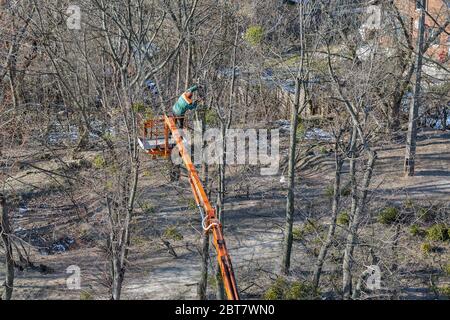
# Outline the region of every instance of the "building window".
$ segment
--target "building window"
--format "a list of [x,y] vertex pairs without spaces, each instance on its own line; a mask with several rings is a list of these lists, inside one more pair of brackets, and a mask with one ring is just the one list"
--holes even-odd
[[426,38],[427,40],[431,40],[433,37],[434,39],[431,44],[432,45],[440,45],[441,43],[441,37],[439,36],[436,37],[440,30],[438,29],[440,28],[426,27]]
[[417,0],[415,1],[416,3],[416,10],[422,9],[422,5],[425,10],[429,9],[428,8],[428,1],[426,0]]

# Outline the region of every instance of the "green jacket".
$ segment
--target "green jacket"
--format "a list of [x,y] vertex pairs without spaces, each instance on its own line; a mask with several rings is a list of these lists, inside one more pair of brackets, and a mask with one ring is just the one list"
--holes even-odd
[[190,92],[192,93],[198,90],[198,86],[193,86],[180,96],[177,102],[173,107],[173,112],[175,116],[184,116],[187,110],[193,110],[197,108],[197,103],[193,101],[186,97],[186,93]]

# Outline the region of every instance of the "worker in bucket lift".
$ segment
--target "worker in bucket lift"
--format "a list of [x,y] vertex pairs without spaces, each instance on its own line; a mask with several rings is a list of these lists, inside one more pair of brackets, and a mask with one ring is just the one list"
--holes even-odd
[[187,110],[195,110],[197,107],[197,102],[193,100],[193,93],[197,91],[199,86],[195,85],[194,85],[185,92],[180,96],[177,102],[173,107],[173,115],[178,118],[177,120],[177,124],[179,128],[183,128],[184,126],[184,117]]

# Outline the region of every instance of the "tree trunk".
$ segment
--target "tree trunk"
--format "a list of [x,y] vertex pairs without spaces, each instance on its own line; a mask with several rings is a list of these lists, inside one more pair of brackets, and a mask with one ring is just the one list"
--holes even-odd
[[448,115],[447,106],[444,106],[443,109],[443,131],[446,131],[447,129],[447,121]]
[[186,90],[190,87],[191,83],[191,75],[192,55],[192,48],[191,37],[191,33],[192,32],[188,31],[187,42],[187,49],[186,66],[185,85],[185,90]]
[[[352,186],[351,195],[352,198],[349,219],[349,229],[353,224],[353,220],[356,215],[356,211],[358,206],[358,190],[356,178],[356,157],[355,153],[356,145],[357,133],[356,126],[354,126],[353,131],[350,150],[351,153],[350,166],[349,170],[351,186]],[[350,256],[346,254],[347,251],[344,252],[343,267],[343,280],[344,294],[344,298],[350,297],[352,290],[352,281],[350,260]]]
[[399,222],[396,226],[392,246],[393,263],[391,267],[392,272],[393,271],[397,271],[398,269],[399,255],[398,257],[399,249],[399,245],[398,247],[400,237],[401,227],[400,223]]
[[[124,192],[127,192],[128,196],[123,203],[125,210],[115,212],[116,219],[112,219],[110,241],[111,267],[111,278],[112,282],[111,291],[111,300],[120,300],[122,287],[126,270],[131,236],[130,228],[136,196],[139,177],[139,163],[137,158],[134,158],[130,165],[129,174],[123,185]],[[129,147],[135,152],[138,151],[134,148]],[[133,156],[137,157],[136,152]]]
[[408,89],[408,86],[410,82],[414,72],[414,62],[410,62],[412,63],[405,64],[402,70],[402,75],[407,71],[406,75],[402,82],[398,84],[398,88],[395,91],[392,108],[390,116],[390,130],[394,133],[400,129],[400,117],[403,98]]
[[372,151],[368,151],[368,161],[363,180],[362,185],[361,196],[358,202],[358,204],[353,217],[352,217],[346,242],[346,245],[344,253],[343,266],[343,295],[344,299],[349,299],[352,295],[352,276],[351,272],[354,248],[360,221],[361,216],[364,211],[366,203],[368,191],[369,186],[372,178],[373,170],[375,164],[376,158],[376,153]]
[[78,125],[78,139],[77,144],[75,148],[75,152],[79,152],[80,151],[85,150],[89,143],[89,132],[88,130],[82,122],[81,120],[80,123]]
[[[424,7],[420,8],[419,32],[417,50],[418,51],[416,61],[416,77],[413,101],[410,107],[408,130],[406,148],[404,171],[406,176],[414,176],[415,172],[415,162],[417,139],[417,123],[420,104],[421,94],[422,67],[423,61],[423,53],[425,30],[425,12]],[[425,1],[421,1],[423,6]]]
[[[349,167],[350,181],[352,187],[351,194],[352,201],[351,202],[349,229],[353,224],[354,219],[358,206],[358,187],[356,177],[356,147],[358,132],[356,125],[354,125],[350,145],[350,163]],[[347,292],[347,298],[349,297],[352,291],[352,284],[351,265],[350,256],[344,254],[343,269],[343,282],[345,287],[344,292]]]
[[176,93],[174,94],[178,95],[179,93],[180,88],[181,74],[181,52],[178,52],[177,57],[177,66],[176,83]]
[[289,153],[288,176],[288,188],[286,210],[286,219],[284,232],[283,253],[281,271],[283,274],[288,275],[290,270],[291,256],[293,237],[292,233],[295,207],[294,205],[295,187],[295,163],[297,144],[297,129],[299,116],[298,112],[300,104],[301,78],[296,78],[295,102],[291,112],[291,125],[290,140]]
[[[219,166],[218,184],[219,192],[218,190],[217,212],[218,218],[223,229],[224,221],[223,214],[224,210],[226,186],[226,163],[227,159],[226,154],[227,151],[226,146],[226,138],[227,132],[231,125],[234,105],[235,101],[236,68],[238,42],[239,36],[239,27],[236,26],[235,38],[234,40],[233,53],[231,59],[232,75],[229,96],[229,104],[227,117],[221,117],[219,116],[221,124],[221,140],[222,146],[221,155],[221,160]],[[225,297],[225,293],[222,276],[219,265],[217,264],[216,272],[217,292],[217,299],[222,301]]]
[[209,232],[204,232],[202,236],[202,251],[201,253],[202,257],[201,270],[201,276],[198,288],[198,300],[207,300],[207,295],[208,273],[209,251],[209,243],[210,239]]
[[0,194],[0,233],[3,244],[5,251],[6,270],[5,271],[5,282],[3,283],[4,291],[2,296],[2,300],[11,300],[13,291],[14,279],[14,267],[13,252],[11,242],[9,236],[10,232],[9,219],[7,210],[6,205],[6,200],[3,194]]
[[[201,254],[202,258],[201,265],[201,275],[198,288],[198,300],[207,300],[208,271],[209,255],[209,250],[210,232],[204,232],[202,236],[202,249]],[[202,161],[202,174],[204,185],[208,186],[209,175],[208,164],[204,161]],[[202,137],[207,127],[204,125],[205,121],[205,114],[203,111],[202,114],[201,120],[202,126]],[[202,151],[206,146],[206,142],[203,142],[203,146]]]
[[396,99],[395,100],[392,107],[390,117],[390,128],[392,132],[393,132],[397,131],[400,127],[400,114],[402,98],[404,97],[400,97]]
[[[221,132],[222,146],[221,163],[219,164],[218,185],[217,211],[217,214],[220,222],[223,227],[224,219],[223,215],[224,207],[225,185],[225,176],[226,154],[226,127],[224,123],[222,123]],[[216,296],[217,300],[222,300],[225,298],[225,294],[221,271],[218,263],[217,265],[216,276],[217,287],[217,291]]]
[[113,271],[112,281],[111,298],[113,300],[120,300],[121,295],[121,291],[123,282],[124,274],[123,270],[121,266],[120,259],[117,254],[118,253],[114,253],[112,259],[113,259],[112,263]]
[[341,189],[341,175],[342,171],[343,161],[342,157],[338,153],[338,143],[336,143],[335,150],[335,167],[334,195],[333,199],[331,220],[327,236],[325,243],[322,244],[316,264],[314,272],[312,284],[316,290],[319,286],[323,265],[327,255],[329,249],[333,241],[334,236],[336,228],[337,217],[339,210],[340,197]]
[[299,119],[300,109],[304,107],[306,95],[305,81],[307,78],[307,73],[305,69],[305,57],[306,53],[305,48],[307,44],[305,40],[305,23],[304,6],[308,6],[301,1],[299,4],[299,14],[300,28],[299,32],[300,40],[300,60],[296,80],[295,99],[294,104],[291,110],[291,124],[290,141],[288,161],[288,184],[286,208],[286,213],[283,244],[282,251],[282,258],[281,273],[287,275],[289,274],[291,262],[291,257],[293,238],[292,234],[295,208],[295,171],[296,159],[298,119]]

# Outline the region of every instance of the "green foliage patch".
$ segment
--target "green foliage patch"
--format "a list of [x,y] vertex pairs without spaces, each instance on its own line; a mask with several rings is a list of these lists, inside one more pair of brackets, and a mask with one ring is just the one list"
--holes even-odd
[[166,229],[164,232],[164,237],[170,239],[177,241],[179,241],[183,239],[183,235],[179,232],[175,226],[171,226],[167,228]]
[[337,221],[338,224],[342,226],[348,226],[350,221],[350,217],[347,211],[342,211],[339,215]]
[[296,281],[290,283],[288,280],[280,276],[266,291],[263,296],[264,300],[309,300],[316,299],[320,296],[320,292],[316,291],[313,286],[313,285],[308,282]]
[[445,224],[435,224],[426,230],[427,238],[428,240],[433,241],[446,241],[450,239],[449,231],[450,231]]
[[264,31],[263,27],[257,25],[253,25],[248,28],[245,33],[244,38],[247,42],[253,46],[257,46],[260,45],[264,37]]
[[419,225],[413,224],[409,229],[411,235],[415,236],[422,237],[426,235],[426,231],[418,226]]
[[384,209],[379,213],[378,220],[379,223],[387,225],[393,224],[397,220],[399,215],[399,211],[397,208],[393,207],[387,207]]

